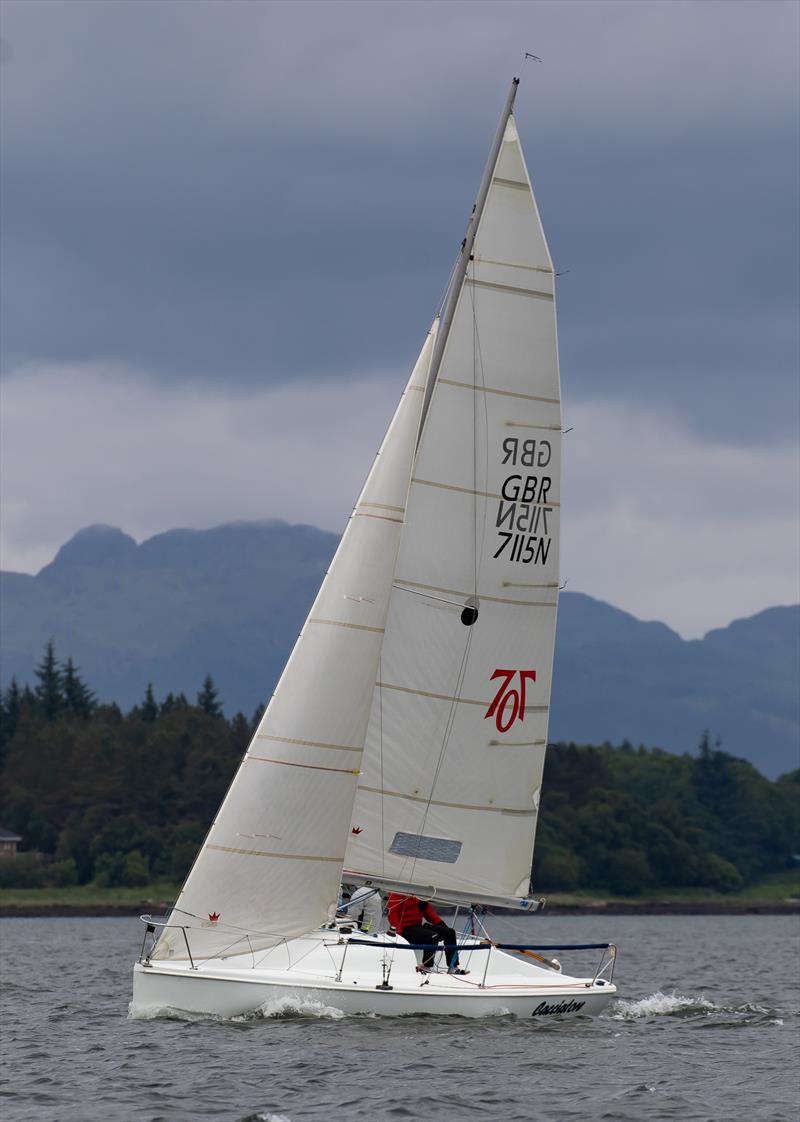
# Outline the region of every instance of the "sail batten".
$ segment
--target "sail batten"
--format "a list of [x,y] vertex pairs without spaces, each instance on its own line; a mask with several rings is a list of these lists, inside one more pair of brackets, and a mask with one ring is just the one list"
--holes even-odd
[[473,383],[444,378],[440,378],[437,384],[464,388],[476,393],[495,394],[525,400],[549,404],[560,407],[560,398],[547,398],[535,395],[484,385],[477,385]]
[[434,799],[412,794],[367,786],[361,786],[359,790],[389,798],[404,799],[425,804],[425,805],[446,807],[468,812],[488,812],[506,814],[535,815],[536,811],[529,807],[514,808],[480,804],[473,805]]
[[213,851],[251,857],[297,861],[342,863],[343,858],[338,856],[300,854],[273,852],[248,849],[240,847],[232,847],[210,844],[207,848]]
[[[412,484],[431,487],[435,487],[468,495],[488,499],[501,500],[506,497],[500,493],[483,491],[450,483],[440,480],[434,480],[412,477]],[[548,509],[561,504],[555,500],[546,501],[529,501],[526,505],[532,507],[540,507]]]
[[522,287],[517,285],[504,284],[479,279],[472,277],[466,277],[464,283],[469,286],[475,288],[482,288],[515,295],[547,300],[554,301],[554,295],[550,292]]
[[256,733],[256,739],[266,740],[308,747],[360,753],[363,751],[363,745],[346,745],[317,741],[305,740],[298,738],[283,737],[275,734],[261,733]]
[[[463,603],[472,593],[466,591],[429,585],[396,577],[395,586],[398,590],[412,592],[418,595],[425,596],[426,590],[433,593],[441,593],[452,597],[461,598]],[[493,596],[481,591],[481,599],[489,602],[503,604],[536,608],[557,609],[557,603],[553,601],[539,601],[523,600],[506,597]],[[557,588],[556,584],[508,585],[508,587]],[[446,601],[450,603],[457,603],[457,601]]]

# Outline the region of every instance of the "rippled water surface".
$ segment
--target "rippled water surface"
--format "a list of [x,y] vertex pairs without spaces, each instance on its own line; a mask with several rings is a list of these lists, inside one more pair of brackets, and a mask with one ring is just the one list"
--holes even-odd
[[800,1115],[796,1062],[800,1031],[800,923],[796,917],[541,917],[497,920],[491,931],[498,936],[540,943],[614,941],[620,946],[617,980],[621,996],[601,1018],[558,1020],[345,1017],[336,1010],[275,1008],[246,1020],[138,1020],[127,1017],[132,965],[141,940],[141,924],[129,919],[15,919],[1,921],[3,1000],[0,1114],[5,1122],[145,1122],[211,1119],[238,1122],[289,1122],[420,1118],[434,1122],[595,1119],[723,1122],[732,1119],[796,1122]]

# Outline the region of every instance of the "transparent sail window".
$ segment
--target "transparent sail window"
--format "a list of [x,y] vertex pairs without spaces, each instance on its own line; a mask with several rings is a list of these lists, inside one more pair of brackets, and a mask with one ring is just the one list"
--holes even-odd
[[462,849],[462,842],[460,841],[402,832],[397,832],[389,849],[390,853],[414,858],[451,864],[457,861]]

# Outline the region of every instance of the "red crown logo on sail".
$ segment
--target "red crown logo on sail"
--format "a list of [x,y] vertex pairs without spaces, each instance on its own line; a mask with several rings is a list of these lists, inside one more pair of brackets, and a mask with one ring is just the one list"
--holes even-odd
[[209,921],[213,923],[218,921],[220,917],[220,913],[213,912],[208,914]]
[[359,826],[351,826],[351,834],[358,835],[362,832],[363,828]]

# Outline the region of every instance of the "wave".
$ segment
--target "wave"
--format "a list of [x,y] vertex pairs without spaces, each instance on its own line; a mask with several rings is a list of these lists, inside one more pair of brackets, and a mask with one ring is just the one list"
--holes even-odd
[[698,1015],[704,1015],[720,1008],[703,996],[697,997],[687,997],[673,992],[668,994],[658,991],[646,997],[633,1001],[618,998],[610,1008],[609,1015],[616,1020],[635,1020],[660,1016],[669,1016],[676,1017]]
[[322,1002],[297,996],[286,996],[273,999],[264,1003],[259,1009],[252,1013],[233,1019],[238,1020],[253,1020],[277,1018],[304,1017],[338,1020],[343,1019],[346,1015],[344,1011],[335,1007],[327,1005]]
[[722,1005],[708,999],[705,995],[695,996],[680,995],[674,991],[669,994],[659,991],[638,1000],[617,999],[603,1016],[622,1021],[644,1021],[660,1017],[683,1018],[728,1018],[731,1024],[767,1023],[773,1025],[783,1025],[783,1020],[777,1017],[775,1011],[756,1003],[749,1002],[734,1006]]
[[243,1023],[268,1019],[303,1017],[307,1018],[339,1020],[348,1015],[342,1010],[321,1002],[298,996],[284,996],[267,1001],[260,1007],[252,1012],[226,1017],[215,1014],[184,1011],[168,1006],[135,1006],[131,1002],[128,1009],[128,1018],[134,1020],[151,1020],[158,1019],[177,1020],[192,1023],[204,1021],[213,1021],[233,1023]]
[[291,1122],[287,1115],[264,1111],[251,1114],[240,1120],[240,1122]]
[[132,1001],[128,1007],[128,1020],[153,1020],[160,1019],[185,1021],[190,1023],[213,1020],[224,1020],[211,1014],[199,1013],[194,1013],[167,1006],[136,1006]]

